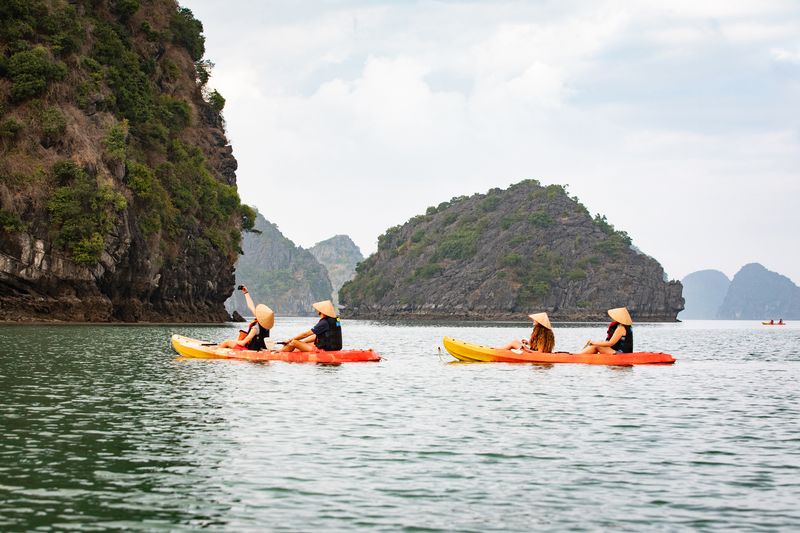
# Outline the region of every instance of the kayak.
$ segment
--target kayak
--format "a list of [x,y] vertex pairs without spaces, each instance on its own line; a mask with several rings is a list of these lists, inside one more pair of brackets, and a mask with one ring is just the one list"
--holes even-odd
[[612,354],[581,354],[562,352],[549,353],[522,351],[504,350],[465,342],[449,337],[443,337],[443,343],[445,348],[452,356],[461,361],[470,362],[544,363],[573,363],[607,365],[661,364],[672,364],[676,361],[670,354],[649,352],[643,352]]
[[190,338],[175,334],[171,338],[171,344],[173,348],[179,355],[189,358],[214,359],[229,359],[253,361],[281,361],[295,363],[313,363],[336,364],[348,362],[361,362],[380,361],[382,357],[371,349],[363,350],[347,350],[335,351],[291,352],[240,350],[220,347],[216,344]]
[[773,326],[782,326],[787,324],[785,323],[777,323],[763,322],[762,320],[762,325]]

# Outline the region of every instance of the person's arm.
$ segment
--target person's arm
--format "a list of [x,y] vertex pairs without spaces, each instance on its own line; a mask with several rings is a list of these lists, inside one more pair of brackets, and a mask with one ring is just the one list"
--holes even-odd
[[625,327],[620,324],[615,330],[610,340],[606,341],[590,341],[590,345],[602,347],[610,347],[614,345],[625,335],[626,331]]
[[254,326],[254,327],[250,328],[249,332],[245,338],[240,340],[237,340],[236,343],[241,346],[246,346],[253,338],[256,334],[258,328]]
[[244,286],[242,286],[242,291],[244,295],[248,309],[249,309],[253,316],[255,316],[255,306],[253,301],[249,293],[248,289]]
[[311,342],[307,339],[315,340],[316,336],[311,330],[307,330],[291,338],[286,341],[287,344],[294,340],[299,340],[303,342]]

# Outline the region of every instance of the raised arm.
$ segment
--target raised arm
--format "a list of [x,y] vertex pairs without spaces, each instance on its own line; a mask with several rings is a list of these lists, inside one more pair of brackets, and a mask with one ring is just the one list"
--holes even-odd
[[253,316],[255,316],[255,306],[247,288],[246,287],[242,285],[241,289],[244,295],[248,309],[249,309]]

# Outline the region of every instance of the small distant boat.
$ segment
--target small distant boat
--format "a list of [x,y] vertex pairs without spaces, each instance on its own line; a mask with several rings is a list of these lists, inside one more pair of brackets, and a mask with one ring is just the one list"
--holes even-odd
[[561,352],[552,353],[530,352],[526,351],[520,353],[510,350],[503,350],[469,343],[449,337],[444,337],[443,344],[446,350],[455,358],[464,362],[495,362],[518,363],[572,363],[623,366],[644,364],[657,365],[666,365],[673,364],[675,360],[672,355],[663,353],[644,352],[611,354],[580,354]]
[[762,325],[773,326],[782,326],[787,324],[784,322],[773,322],[761,321]]
[[219,347],[215,344],[198,340],[175,334],[171,338],[171,344],[174,350],[180,355],[187,358],[212,359],[230,359],[265,362],[270,361],[281,361],[295,363],[337,364],[346,363],[381,361],[380,355],[372,350],[345,350],[337,351],[291,352],[237,350]]

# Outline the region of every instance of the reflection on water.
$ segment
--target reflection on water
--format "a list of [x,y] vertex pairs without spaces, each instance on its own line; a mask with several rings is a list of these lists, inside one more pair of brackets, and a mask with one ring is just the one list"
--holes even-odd
[[[687,528],[792,530],[800,524],[800,393],[800,327],[766,328],[743,322],[694,322],[637,326],[637,349],[670,352],[679,359],[675,366],[637,367],[455,363],[440,348],[444,334],[494,346],[528,334],[528,324],[403,324],[345,321],[345,341],[349,346],[372,347],[387,357],[382,363],[329,366],[208,360],[178,360],[167,345],[173,332],[214,341],[231,336],[238,327],[0,326],[0,530],[65,530],[79,525],[89,529],[340,530],[353,528],[505,531],[540,529],[680,529]],[[556,325],[557,350],[575,350],[588,338],[602,338],[605,325]],[[285,338],[311,325],[307,319],[279,319],[273,337]]]

